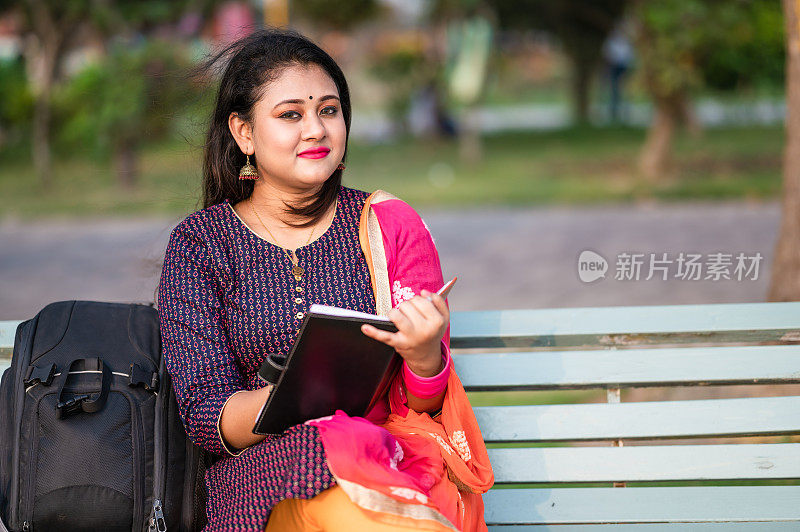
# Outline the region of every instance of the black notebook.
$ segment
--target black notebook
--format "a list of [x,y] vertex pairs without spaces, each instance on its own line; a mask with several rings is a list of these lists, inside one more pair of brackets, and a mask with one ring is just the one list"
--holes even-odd
[[388,318],[335,307],[313,304],[306,315],[275,387],[259,413],[253,432],[257,434],[278,434],[290,427],[308,420],[334,414],[336,410],[342,410],[352,416],[364,416],[389,387],[403,360],[391,346],[368,337],[361,330],[361,324],[368,323],[380,329],[394,332],[398,329]]

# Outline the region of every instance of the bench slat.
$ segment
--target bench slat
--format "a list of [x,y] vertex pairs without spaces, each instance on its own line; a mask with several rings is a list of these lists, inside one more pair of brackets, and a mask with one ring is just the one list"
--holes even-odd
[[546,389],[717,384],[747,384],[800,383],[800,345],[771,345],[767,346],[699,347],[687,348],[629,349],[462,354],[454,355],[455,366],[461,380],[467,390],[537,390]]
[[[545,352],[454,355],[454,362],[461,381],[468,391],[567,389],[614,387],[719,384],[787,384],[800,382],[799,362],[800,346],[745,346],[712,348]],[[9,366],[11,359],[0,357],[0,372]],[[704,357],[701,362],[697,357]]]
[[800,443],[783,443],[779,444],[693,445],[606,447],[490,448],[489,455],[497,483],[607,482],[618,481],[673,481],[800,478]]
[[[495,347],[611,345],[626,345],[640,343],[715,341],[763,341],[800,339],[800,302],[774,302],[770,303],[578,308],[484,311],[458,311],[451,314],[451,347],[456,348],[491,346]],[[5,350],[13,345],[13,334],[19,320],[0,321],[0,350]]]
[[451,348],[491,347],[614,345],[648,344],[671,342],[763,341],[782,340],[788,333],[788,339],[800,337],[800,302],[652,306],[480,311],[460,311],[451,314]]
[[530,406],[474,407],[484,440],[488,442],[582,441],[599,440],[704,437],[793,434],[800,434],[800,396],[774,397],[622,403],[569,404]]
[[568,488],[546,489],[508,489],[492,490],[483,495],[486,508],[485,517],[487,524],[503,525],[520,524],[613,523],[638,523],[666,521],[681,522],[696,522],[767,521],[773,523],[791,520],[797,530],[799,517],[797,509],[800,498],[800,486],[727,486],[719,487]]

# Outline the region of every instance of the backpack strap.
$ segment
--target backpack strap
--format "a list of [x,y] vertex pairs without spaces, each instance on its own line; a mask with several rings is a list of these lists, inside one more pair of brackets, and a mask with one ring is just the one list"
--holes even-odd
[[[57,380],[58,392],[56,410],[58,419],[62,419],[80,411],[91,413],[100,411],[105,404],[111,386],[111,372],[100,358],[86,358],[84,359],[75,359],[62,371]],[[74,394],[68,401],[63,399],[64,388],[68,380],[70,371],[79,363],[83,365],[85,371],[102,371],[101,388],[97,393],[83,394]]]

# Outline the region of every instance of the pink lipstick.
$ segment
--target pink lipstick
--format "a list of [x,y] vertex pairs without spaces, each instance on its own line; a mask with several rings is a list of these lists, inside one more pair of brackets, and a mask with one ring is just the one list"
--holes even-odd
[[298,157],[313,159],[320,159],[326,157],[330,151],[330,149],[323,147],[319,147],[306,150],[298,154]]

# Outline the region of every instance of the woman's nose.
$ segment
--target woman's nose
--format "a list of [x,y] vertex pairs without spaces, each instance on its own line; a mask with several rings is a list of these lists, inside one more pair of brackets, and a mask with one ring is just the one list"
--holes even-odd
[[320,117],[313,113],[307,113],[304,118],[303,123],[303,139],[315,139],[319,140],[325,136],[325,127]]

